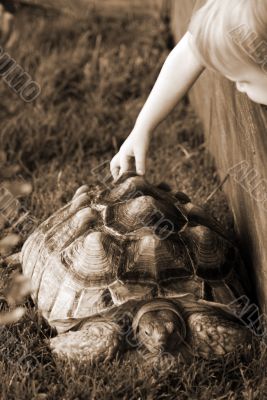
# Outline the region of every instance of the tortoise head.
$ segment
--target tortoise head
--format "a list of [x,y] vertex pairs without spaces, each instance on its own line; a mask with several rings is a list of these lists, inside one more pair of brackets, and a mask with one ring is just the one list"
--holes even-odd
[[186,330],[184,320],[180,312],[174,303],[167,300],[155,299],[148,302],[139,309],[133,321],[133,328],[138,341],[148,349],[152,353],[172,352],[178,349],[186,334]]

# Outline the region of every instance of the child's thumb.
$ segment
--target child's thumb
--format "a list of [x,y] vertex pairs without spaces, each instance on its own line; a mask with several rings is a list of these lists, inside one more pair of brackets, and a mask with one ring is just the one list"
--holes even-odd
[[145,151],[141,151],[139,150],[135,155],[136,170],[137,174],[142,175],[146,174],[145,173],[146,167],[146,153]]

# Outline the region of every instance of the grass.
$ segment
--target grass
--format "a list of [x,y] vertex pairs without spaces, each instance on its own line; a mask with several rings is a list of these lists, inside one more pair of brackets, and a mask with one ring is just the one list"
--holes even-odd
[[[41,86],[42,94],[34,103],[26,104],[1,81],[0,86],[1,109],[0,132],[1,149],[7,154],[7,166],[18,164],[22,178],[33,183],[32,195],[20,200],[22,208],[38,223],[68,201],[77,187],[85,182],[94,188],[99,178],[91,171],[105,161],[109,161],[132,128],[136,117],[148,94],[167,54],[168,26],[154,18],[139,16],[132,19],[129,15],[106,17],[94,13],[78,21],[52,15],[48,17],[30,15],[22,11],[16,18],[17,38],[8,52]],[[0,399],[65,399],[180,399],[232,399],[263,399],[266,388],[266,347],[264,343],[255,344],[248,355],[233,355],[221,360],[210,362],[200,360],[184,365],[177,359],[172,367],[163,359],[159,366],[149,367],[144,358],[130,353],[110,363],[96,366],[60,363],[53,360],[46,342],[51,332],[32,303],[28,301],[26,315],[23,320],[7,328],[1,328],[0,353]],[[185,98],[169,118],[157,129],[151,148],[148,177],[152,182],[166,181],[174,188],[185,191],[196,202],[202,205],[219,183],[213,161],[205,148],[201,127]],[[224,224],[226,230],[232,231],[232,217],[223,193],[219,190],[205,206]],[[27,237],[33,227],[23,224],[18,227],[23,238]],[[2,287],[10,271],[3,265],[0,270]],[[7,226],[3,234],[10,232],[12,227]]]

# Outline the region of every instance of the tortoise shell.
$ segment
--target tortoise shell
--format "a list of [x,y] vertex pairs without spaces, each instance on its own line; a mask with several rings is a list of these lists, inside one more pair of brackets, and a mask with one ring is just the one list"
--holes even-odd
[[49,323],[60,332],[68,330],[85,318],[101,314],[131,300],[147,300],[159,297],[164,298],[175,298],[189,295],[196,300],[204,300],[212,304],[229,304],[245,293],[236,274],[235,266],[237,253],[235,248],[227,238],[219,223],[199,207],[192,204],[187,196],[180,192],[175,194],[160,187],[153,186],[142,177],[129,175],[123,177],[108,188],[99,189],[94,193],[85,185],[78,189],[71,202],[52,215],[35,230],[24,244],[22,251],[23,273],[33,281],[33,299]]

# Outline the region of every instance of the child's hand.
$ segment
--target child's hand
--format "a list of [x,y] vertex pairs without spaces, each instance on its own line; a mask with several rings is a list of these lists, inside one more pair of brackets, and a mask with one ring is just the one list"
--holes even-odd
[[133,161],[135,161],[135,169],[138,175],[145,175],[146,165],[146,160],[150,139],[150,133],[141,131],[134,129],[122,145],[119,151],[113,158],[110,164],[110,168],[112,176],[115,180],[124,173],[132,169]]
[[204,69],[202,63],[196,56],[191,46],[192,36],[188,31],[181,40],[170,53],[165,62],[154,86],[146,102],[138,116],[133,130],[111,162],[110,167],[114,180],[127,171],[132,170],[133,161],[135,161],[135,169],[138,175],[144,175],[146,167],[146,158],[151,135],[162,120],[163,121],[196,80]]

